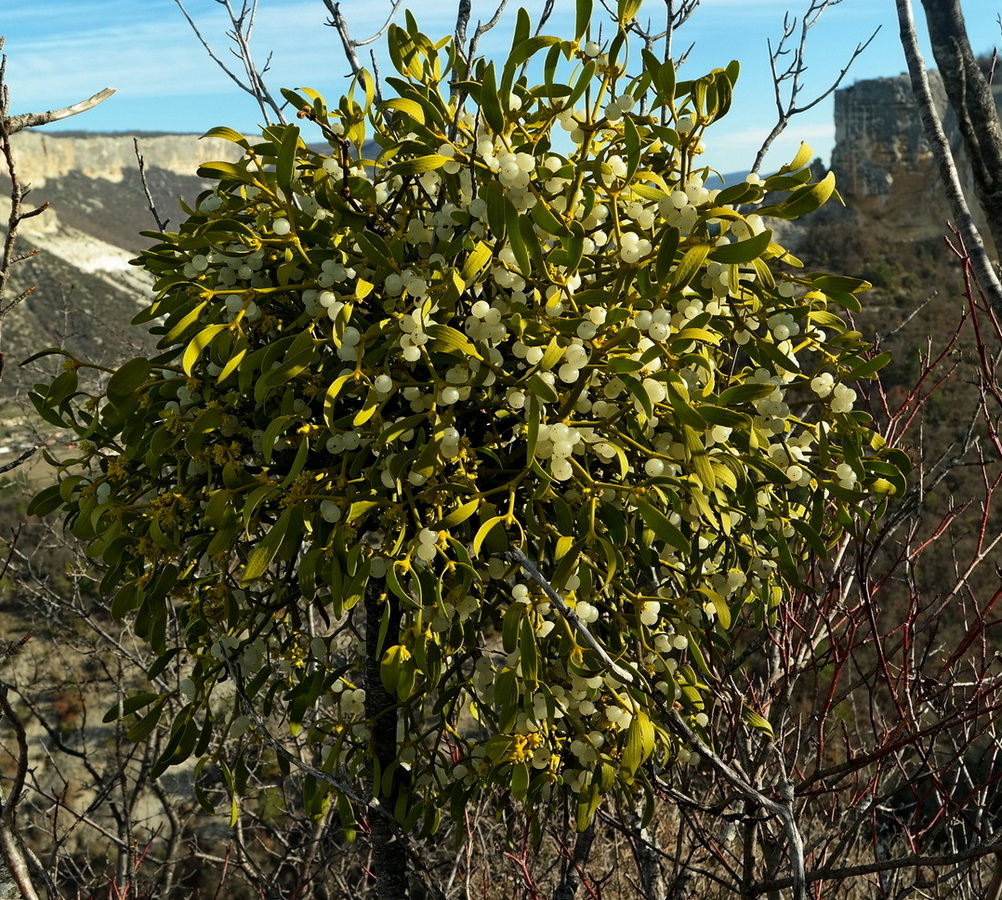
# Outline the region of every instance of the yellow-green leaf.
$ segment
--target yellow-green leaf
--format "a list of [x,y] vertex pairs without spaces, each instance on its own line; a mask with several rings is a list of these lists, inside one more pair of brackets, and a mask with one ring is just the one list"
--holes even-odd
[[444,517],[439,524],[441,528],[450,528],[462,523],[468,519],[477,512],[482,502],[480,498],[476,498],[461,505]]
[[182,357],[182,367],[187,375],[191,375],[195,364],[204,349],[209,346],[216,336],[231,327],[227,324],[216,324],[208,326],[200,332],[191,340],[186,348]]
[[672,291],[680,290],[690,283],[705,261],[711,249],[708,244],[697,244],[686,251],[678,266],[673,273],[670,287]]
[[742,716],[745,722],[755,729],[762,732],[771,738],[774,738],[774,731],[769,721],[746,705],[743,710]]
[[434,351],[453,352],[457,351],[465,355],[471,356],[477,359],[482,359],[480,354],[466,335],[449,325],[432,324],[425,329],[426,334],[432,339]]

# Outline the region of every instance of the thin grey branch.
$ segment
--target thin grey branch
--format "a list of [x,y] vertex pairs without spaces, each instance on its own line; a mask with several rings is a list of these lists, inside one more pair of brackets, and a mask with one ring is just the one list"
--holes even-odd
[[83,101],[60,109],[34,113],[21,114],[7,118],[5,122],[5,129],[8,134],[14,134],[26,128],[41,126],[82,113],[94,108],[115,93],[115,88],[106,88]]
[[[768,42],[770,66],[777,112],[777,121],[757,152],[751,171],[758,172],[766,154],[777,137],[786,129],[793,117],[811,109],[831,95],[841,84],[854,62],[869,46],[879,31],[879,25],[865,42],[858,43],[849,58],[836,77],[825,90],[806,103],[798,104],[798,98],[803,88],[802,79],[807,70],[806,59],[806,47],[808,34],[826,9],[839,4],[842,0],[811,0],[808,9],[800,19],[790,19],[788,14],[784,16],[783,32],[775,48]],[[788,55],[791,61],[782,71],[779,66],[780,60]],[[800,34],[795,47],[789,45],[795,34]],[[789,95],[784,97],[783,88],[789,84]]]
[[169,223],[169,219],[161,219],[155,204],[146,174],[145,161],[140,151],[139,146],[138,138],[133,138],[134,149],[139,169],[140,179],[150,212],[156,224],[157,228],[160,232],[165,232]]
[[233,29],[226,34],[237,47],[231,50],[243,65],[246,80],[242,79],[216,53],[187,10],[182,0],[174,0],[196,37],[212,60],[239,88],[253,97],[258,104],[266,124],[272,124],[273,118],[283,124],[286,120],[280,105],[273,97],[267,87],[263,77],[268,67],[267,61],[263,68],[259,68],[254,61],[250,48],[250,39],[256,16],[256,0],[245,0],[239,13],[234,11],[228,0],[215,0],[226,9]]

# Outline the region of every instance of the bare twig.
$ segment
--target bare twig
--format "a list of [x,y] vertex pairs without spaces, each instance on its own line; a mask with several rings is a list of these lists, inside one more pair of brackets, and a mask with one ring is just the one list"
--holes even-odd
[[[15,772],[5,796],[0,791],[0,856],[25,900],[38,900],[39,896],[35,887],[28,856],[16,824],[16,815],[21,799],[28,770],[28,757],[27,734],[23,721],[10,702],[8,696],[8,685],[0,679],[0,716],[12,729],[17,750]],[[4,662],[16,654],[31,637],[30,632],[2,654]]]
[[[808,9],[800,19],[790,17],[788,12],[784,17],[782,36],[774,50],[770,40],[768,47],[777,114],[777,121],[757,152],[751,171],[758,172],[763,160],[775,139],[786,129],[793,117],[811,109],[832,94],[840,85],[854,62],[866,49],[878,34],[879,25],[865,42],[858,43],[838,75],[824,91],[808,102],[798,104],[798,97],[803,88],[802,77],[807,70],[806,59],[806,46],[808,34],[825,10],[839,4],[843,0],[811,0]],[[785,69],[780,70],[778,64],[783,56],[792,56]],[[795,48],[790,46],[791,39],[799,33]],[[783,88],[789,84],[789,95],[784,99]]]
[[265,124],[282,123],[286,121],[281,106],[270,93],[264,78],[270,66],[270,55],[263,67],[259,67],[254,59],[250,46],[257,10],[257,0],[241,0],[240,10],[235,9],[229,0],[216,0],[226,11],[230,20],[231,30],[226,34],[236,47],[231,51],[240,61],[245,71],[242,78],[218,55],[204,36],[185,6],[183,0],[174,0],[198,40],[212,60],[239,88],[253,97],[260,108]]
[[140,179],[150,212],[156,224],[157,228],[160,232],[165,232],[169,224],[169,219],[161,219],[154,201],[146,174],[145,165],[145,161],[140,151],[139,146],[138,138],[133,139],[135,153],[139,169]]
[[535,565],[517,548],[498,554],[500,558],[518,565],[528,573],[544,592],[563,617],[609,669],[623,682],[629,684],[636,681],[636,675],[613,660],[605,649],[576,614],[564,601],[543,576]]
[[43,112],[22,114],[6,118],[4,126],[7,134],[14,134],[26,128],[36,127],[60,120],[91,110],[115,93],[115,88],[106,88],[87,99],[78,103],[62,108]]

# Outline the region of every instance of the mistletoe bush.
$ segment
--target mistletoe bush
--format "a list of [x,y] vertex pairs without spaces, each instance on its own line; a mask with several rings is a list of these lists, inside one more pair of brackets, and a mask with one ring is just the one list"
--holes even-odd
[[[102,582],[116,616],[134,615],[135,631],[161,654],[151,679],[178,656],[189,668],[175,689],[189,700],[175,720],[160,769],[197,755],[209,758],[219,735],[253,741],[269,715],[307,732],[320,768],[341,778],[366,776],[404,826],[435,829],[441,808],[496,789],[530,803],[570,794],[582,828],[606,793],[646,790],[652,775],[692,752],[671,726],[675,709],[708,744],[715,668],[731,648],[737,623],[766,629],[811,562],[849,533],[861,533],[901,483],[902,456],[883,447],[852,386],[882,366],[839,312],[858,309],[859,280],[804,271],[774,239],[767,223],[810,213],[833,195],[833,176],[811,183],[808,147],[778,173],[715,190],[699,161],[706,129],[729,109],[737,64],[688,82],[628,37],[637,3],[621,3],[618,28],[603,45],[588,38],[588,14],[579,15],[574,41],[534,35],[522,10],[505,64],[463,60],[450,41],[429,41],[411,18],[388,34],[396,75],[385,80],[386,100],[365,71],[335,108],[313,91],[286,92],[302,124],[269,126],[258,140],[215,128],[244,150],[239,163],[207,162],[199,174],[212,181],[177,232],[161,234],[139,262],[156,277],[157,298],[139,319],[162,334],[159,355],[127,361],[95,392],[81,389],[76,358],[34,396],[42,416],[79,434],[79,455],[59,462],[60,481],[35,497],[33,513],[59,513],[107,569]],[[149,690],[125,701],[136,739],[151,732],[169,694]],[[318,812],[329,799],[327,786],[313,778],[307,800]],[[769,726],[749,709],[750,726]],[[231,676],[240,692],[219,690]]]

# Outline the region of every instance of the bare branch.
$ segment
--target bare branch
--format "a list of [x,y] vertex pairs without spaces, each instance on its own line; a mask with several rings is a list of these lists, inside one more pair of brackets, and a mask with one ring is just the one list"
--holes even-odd
[[374,34],[367,38],[359,40],[354,40],[347,37],[347,27],[344,19],[340,12],[340,3],[329,0],[323,0],[331,14],[332,20],[326,24],[336,28],[344,41],[348,41],[352,48],[367,46],[379,40],[387,31],[393,19],[403,0],[392,0],[391,8],[384,23]]
[[213,49],[185,7],[183,0],[174,0],[196,37],[212,60],[239,88],[253,97],[260,108],[265,124],[272,124],[273,118],[282,124],[286,121],[281,106],[273,97],[267,87],[264,79],[270,57],[263,68],[259,68],[255,62],[250,47],[250,41],[255,21],[257,0],[245,0],[239,12],[234,11],[228,0],[216,0],[228,13],[232,28],[227,35],[237,47],[232,52],[240,59],[244,69],[243,79],[226,64]]
[[498,554],[500,558],[518,565],[527,572],[546,594],[548,598],[557,608],[561,615],[595,652],[606,666],[621,680],[628,684],[636,682],[636,675],[613,660],[605,649],[571,608],[565,602],[542,575],[537,568],[518,548]]
[[22,114],[5,119],[5,129],[8,134],[14,134],[26,128],[36,127],[60,120],[91,110],[115,93],[115,88],[106,88],[85,100],[64,108],[43,112]]
[[157,228],[160,232],[165,232],[169,223],[169,219],[163,220],[160,217],[153,198],[146,174],[144,158],[140,152],[138,138],[133,139],[135,153],[139,169],[140,179],[150,212],[156,224]]
[[470,42],[467,54],[468,61],[472,61],[475,57],[481,37],[495,27],[498,23],[508,3],[508,0],[501,0],[494,14],[486,23],[482,22],[478,22],[474,35]]
[[[757,152],[751,171],[758,172],[766,154],[777,137],[786,129],[793,117],[811,109],[828,97],[839,87],[854,62],[868,47],[879,31],[879,25],[866,41],[858,44],[837,76],[824,91],[806,103],[798,104],[798,97],[803,88],[802,77],[807,72],[806,57],[807,35],[827,8],[838,5],[842,0],[810,0],[809,7],[799,21],[788,14],[784,15],[783,32],[775,48],[768,41],[769,55],[777,114],[777,121]],[[781,59],[787,56],[792,57],[785,69],[780,70],[778,65]],[[799,33],[796,47],[790,47],[790,40]],[[783,88],[789,84],[789,95],[784,99]]]
[[357,75],[361,71],[362,67],[355,49],[356,45],[349,35],[347,23],[340,11],[340,4],[331,0],[323,0],[331,15],[331,20],[326,24],[334,28],[338,33],[343,45],[345,54],[353,75]]

